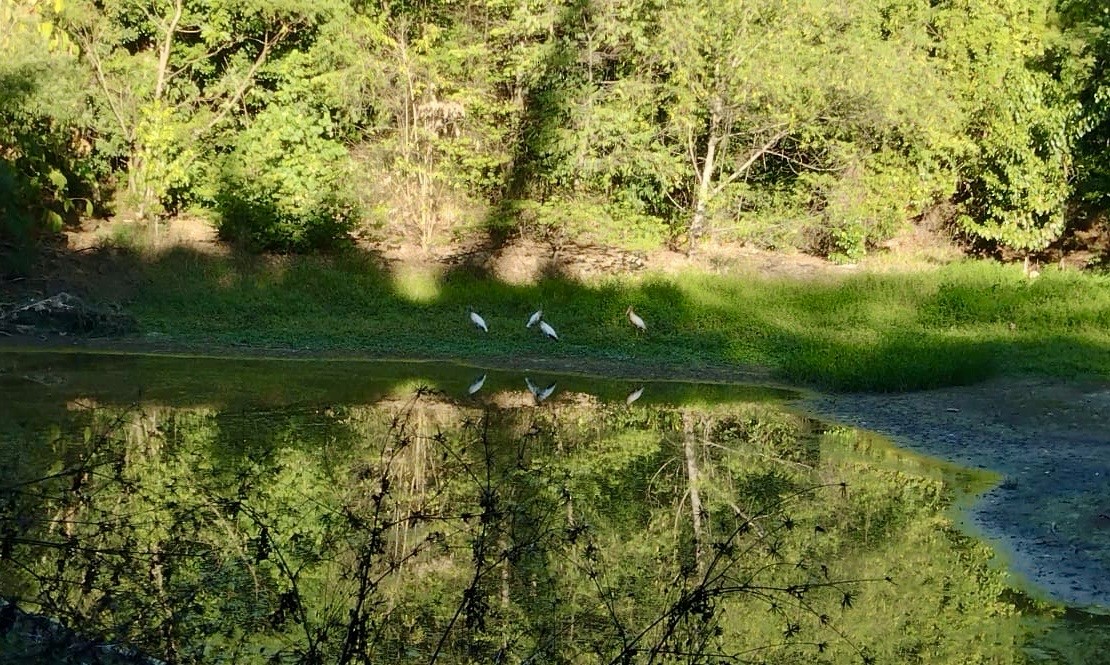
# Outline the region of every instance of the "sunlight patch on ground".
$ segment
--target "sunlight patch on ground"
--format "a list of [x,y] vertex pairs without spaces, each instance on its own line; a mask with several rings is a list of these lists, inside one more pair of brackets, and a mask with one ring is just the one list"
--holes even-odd
[[440,297],[441,291],[438,275],[433,270],[416,268],[407,268],[396,271],[392,279],[394,292],[399,297],[410,302],[420,304],[430,304]]

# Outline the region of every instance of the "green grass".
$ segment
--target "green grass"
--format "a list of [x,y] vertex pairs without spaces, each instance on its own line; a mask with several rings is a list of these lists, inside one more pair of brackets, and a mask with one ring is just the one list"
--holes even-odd
[[[564,360],[579,367],[592,361],[618,362],[666,372],[745,366],[769,366],[782,380],[836,390],[904,390],[971,383],[999,373],[1110,379],[1110,277],[1049,269],[1036,281],[1025,280],[1019,267],[969,261],[926,272],[898,274],[861,274],[824,282],[695,274],[608,279],[588,284],[556,276],[528,286],[507,284],[460,269],[441,276],[388,273],[366,257],[288,257],[281,260],[203,255],[176,249],[136,265],[142,282],[129,306],[144,333],[160,333],[161,339],[190,346],[284,348],[350,355],[463,359],[476,362],[512,359]],[[563,339],[556,344],[523,327],[528,315],[540,305]],[[647,335],[636,335],[623,315],[631,303],[649,324]],[[471,305],[489,322],[490,334],[479,332],[466,319]]]

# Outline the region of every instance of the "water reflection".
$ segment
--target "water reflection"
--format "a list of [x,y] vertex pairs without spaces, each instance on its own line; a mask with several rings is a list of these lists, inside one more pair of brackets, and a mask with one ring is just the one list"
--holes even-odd
[[467,390],[467,395],[472,395],[476,393],[481,389],[485,382],[488,374],[483,374],[469,386]]
[[528,376],[524,376],[524,380],[527,388],[532,395],[536,404],[540,404],[551,396],[555,390],[557,385],[556,381],[551,383],[543,389],[541,389],[532,382]]
[[[0,353],[0,392],[10,399],[2,406],[12,413],[41,414],[43,408],[54,408],[78,396],[108,403],[127,403],[135,400],[185,406],[254,407],[260,405],[279,407],[290,404],[369,404],[426,386],[465,400],[481,374],[486,377],[476,394],[520,385],[525,372],[506,370],[481,370],[440,362],[374,362],[335,360],[274,360],[39,352],[33,353]],[[669,382],[650,382],[651,402],[660,404],[784,401],[798,396],[793,390],[755,385],[728,385]],[[559,375],[559,390],[574,394],[589,394],[604,402],[623,401],[633,387],[624,381],[591,376]],[[530,374],[538,386],[549,386],[553,379],[537,378],[537,373]]]
[[[1022,634],[1014,604],[1003,599],[1005,573],[990,563],[991,550],[954,530],[945,512],[952,496],[943,470],[862,431],[823,425],[766,399],[630,405],[645,389],[615,384],[593,393],[565,387],[539,410],[521,400],[520,377],[491,372],[482,404],[461,394],[486,382],[460,373],[425,382],[397,378],[372,401],[302,399],[281,403],[269,389],[281,383],[262,375],[254,402],[244,388],[224,389],[220,403],[161,384],[157,401],[102,387],[94,398],[48,393],[36,418],[24,393],[21,417],[0,420],[0,595],[89,635],[176,662],[309,663],[798,661],[804,658],[834,662],[1020,662]],[[9,658],[40,661],[42,643],[8,635]],[[551,398],[556,383],[527,380],[531,402]],[[73,371],[64,385],[72,389],[88,379]]]
[[636,401],[642,396],[646,386],[642,386],[628,394],[625,400],[626,405],[630,405]]

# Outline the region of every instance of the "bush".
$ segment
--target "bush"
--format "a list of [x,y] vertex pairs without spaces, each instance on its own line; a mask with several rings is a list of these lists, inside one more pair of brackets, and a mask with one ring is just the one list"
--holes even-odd
[[224,162],[216,195],[216,207],[220,217],[218,226],[221,237],[242,243],[255,250],[296,251],[333,248],[347,239],[347,235],[359,221],[355,201],[343,178],[344,166],[349,163],[346,148],[330,138],[331,124],[327,118],[303,106],[280,106],[266,109],[238,137],[233,151]]

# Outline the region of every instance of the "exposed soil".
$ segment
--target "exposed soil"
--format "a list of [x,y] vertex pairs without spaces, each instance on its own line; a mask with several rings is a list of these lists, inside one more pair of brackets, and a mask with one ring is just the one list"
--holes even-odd
[[1110,612],[1110,384],[1068,383],[1039,379],[997,379],[979,385],[894,395],[855,394],[815,396],[801,402],[802,407],[821,416],[888,435],[903,447],[970,467],[988,469],[1002,475],[1002,482],[979,498],[970,510],[971,523],[998,547],[1018,575],[1055,598],[1070,605]]
[[[373,255],[391,268],[443,270],[463,266],[484,271],[509,283],[528,283],[553,273],[583,279],[643,271],[673,273],[693,269],[714,272],[735,272],[799,278],[819,278],[850,274],[861,268],[883,270],[908,260],[918,270],[956,259],[961,252],[939,232],[923,227],[911,227],[882,246],[862,264],[840,264],[796,251],[770,251],[738,243],[722,244],[706,239],[693,256],[667,249],[636,251],[558,240],[544,242],[512,236],[493,242],[480,234],[458,239],[449,245],[427,248],[393,239],[357,239],[358,248]],[[179,217],[156,223],[90,220],[64,233],[64,249],[68,254],[110,256],[103,249],[131,245],[157,252],[180,246],[204,253],[226,255],[231,249],[218,240],[215,228],[207,221],[193,217]],[[48,261],[39,267],[49,270],[53,265]],[[888,258],[893,254],[901,258],[894,263]]]

